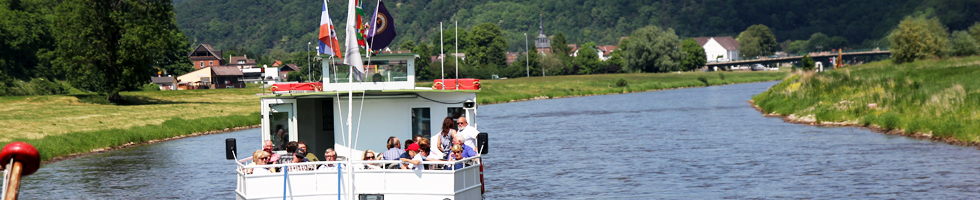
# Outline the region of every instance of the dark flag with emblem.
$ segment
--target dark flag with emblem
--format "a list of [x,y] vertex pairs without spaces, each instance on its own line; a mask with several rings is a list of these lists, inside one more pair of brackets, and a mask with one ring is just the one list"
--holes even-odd
[[375,22],[369,27],[366,39],[371,45],[370,46],[372,50],[381,50],[388,46],[395,38],[396,34],[393,18],[387,10],[383,2],[379,0],[379,3],[372,18]]

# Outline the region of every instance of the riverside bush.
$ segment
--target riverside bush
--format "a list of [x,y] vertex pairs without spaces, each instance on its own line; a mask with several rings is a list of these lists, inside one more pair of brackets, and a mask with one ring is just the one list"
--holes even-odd
[[628,85],[628,84],[627,80],[621,77],[616,80],[615,85],[618,87],[627,87]]
[[705,86],[709,86],[710,85],[706,76],[702,75],[699,75],[697,78],[697,79],[705,84]]

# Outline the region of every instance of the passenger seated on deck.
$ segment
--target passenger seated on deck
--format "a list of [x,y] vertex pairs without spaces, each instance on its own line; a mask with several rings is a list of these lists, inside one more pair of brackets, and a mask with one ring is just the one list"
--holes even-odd
[[[266,165],[268,164],[268,160],[270,159],[270,155],[269,153],[262,150],[256,150],[253,154],[252,159],[253,157],[253,162],[248,164],[247,166]],[[271,172],[266,168],[249,168],[251,169],[246,169],[243,171],[247,174],[271,174]]]
[[[328,148],[325,152],[324,157],[325,157],[324,161],[336,161],[337,156],[335,151],[331,148]],[[318,169],[320,171],[337,171],[337,165],[335,164],[323,164],[325,165],[321,165]]]
[[406,152],[400,148],[402,147],[400,143],[399,138],[393,136],[388,138],[388,140],[386,145],[388,149],[388,150],[383,152],[381,156],[384,158],[378,159],[379,160],[398,160],[401,154],[405,153]]
[[421,161],[425,161],[419,151],[420,148],[418,144],[410,144],[406,149],[406,153],[402,155],[400,159],[402,162],[401,169],[421,169],[419,165]]
[[[307,155],[306,151],[302,149],[297,148],[294,154],[293,164],[294,163],[310,162],[309,160],[305,158],[305,155]],[[300,165],[298,166],[290,166],[289,169],[291,171],[310,171],[316,168],[312,165]]]
[[[451,151],[448,157],[448,161],[454,161],[461,160],[466,158],[468,158],[463,156],[463,145],[458,144],[451,146]],[[457,170],[466,166],[462,163],[458,163],[451,166],[447,166],[446,169],[449,170]]]
[[276,153],[272,152],[274,146],[272,141],[270,140],[265,140],[263,143],[263,150],[270,154],[270,160],[268,160],[270,164],[276,164],[280,157],[280,155]]
[[[374,151],[370,150],[365,150],[362,159],[364,161],[375,161],[376,159],[375,155],[376,155]],[[382,169],[376,164],[364,164],[363,169]]]
[[286,149],[287,153],[281,155],[276,164],[287,164],[294,163],[295,155],[294,157],[295,152],[298,147],[298,143],[296,142],[290,142],[285,144]]
[[298,149],[301,149],[305,151],[306,152],[305,157],[307,159],[311,162],[316,162],[320,161],[314,154],[307,149],[307,146],[305,142],[303,141],[298,141],[297,146],[298,144]]

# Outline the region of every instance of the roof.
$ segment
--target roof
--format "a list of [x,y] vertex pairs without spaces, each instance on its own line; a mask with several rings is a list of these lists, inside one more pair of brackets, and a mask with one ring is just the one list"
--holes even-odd
[[154,76],[152,77],[151,78],[151,82],[155,84],[168,83],[172,83],[176,82],[174,78],[169,76],[165,77],[158,77]]
[[241,70],[236,67],[232,66],[212,66],[212,73],[217,76],[241,76],[245,75],[241,72]]
[[282,67],[280,71],[299,71],[299,69],[296,64],[287,64],[283,67]]
[[277,67],[282,65],[282,61],[278,60],[276,60],[272,65],[273,67]]
[[612,53],[611,52],[615,51],[617,47],[614,45],[603,45],[601,46],[597,46],[598,49],[603,52],[603,56],[608,56]]
[[229,59],[229,60],[228,64],[231,65],[239,64],[238,62],[243,60],[246,62],[242,64],[254,64],[256,63],[255,59],[247,59],[247,55],[242,55],[244,56],[231,56]]
[[724,36],[722,37],[699,37],[695,38],[699,45],[703,46],[712,38],[717,42],[724,48],[727,50],[738,50],[739,42],[733,38],[729,36]]
[[218,50],[214,50],[210,44],[201,44],[187,55],[189,56],[187,57],[192,57],[194,53],[200,50],[204,50],[210,52],[213,56],[219,60],[224,60],[222,56],[222,51]]

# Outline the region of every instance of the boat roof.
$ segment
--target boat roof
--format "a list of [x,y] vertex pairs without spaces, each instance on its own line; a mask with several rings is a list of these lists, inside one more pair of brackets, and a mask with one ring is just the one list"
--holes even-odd
[[[350,93],[357,94],[363,94],[366,96],[384,96],[406,94],[429,93],[477,93],[481,90],[435,90],[427,88],[419,88],[415,89],[382,90],[354,90]],[[288,99],[308,97],[341,96],[347,97],[348,91],[345,90],[341,91],[326,91],[316,92],[294,93],[282,93],[276,94],[256,95],[262,98],[275,98]]]

